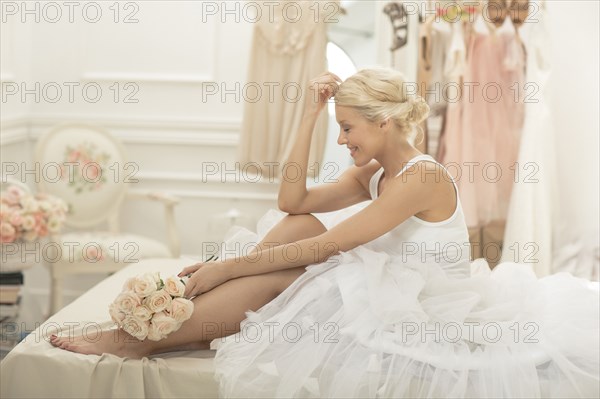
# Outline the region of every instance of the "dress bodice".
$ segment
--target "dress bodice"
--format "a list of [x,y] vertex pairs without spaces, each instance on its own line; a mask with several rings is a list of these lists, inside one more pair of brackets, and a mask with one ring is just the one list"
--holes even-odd
[[[394,257],[398,257],[401,263],[419,267],[419,265],[438,265],[449,275],[457,277],[467,277],[470,273],[470,249],[468,233],[456,184],[452,179],[457,195],[455,212],[447,219],[439,222],[428,222],[413,215],[390,231],[365,245],[370,249],[385,252]],[[378,186],[384,168],[380,168],[371,178],[369,185],[372,200],[376,200],[378,196]],[[420,155],[410,160],[396,176],[400,175],[417,162],[433,162],[441,165],[429,155]]]

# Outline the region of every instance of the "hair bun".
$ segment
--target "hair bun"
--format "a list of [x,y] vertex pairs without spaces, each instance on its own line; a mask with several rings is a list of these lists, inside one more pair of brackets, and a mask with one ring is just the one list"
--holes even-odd
[[418,125],[428,117],[430,111],[430,107],[424,99],[424,98],[418,95],[414,95],[409,98],[409,101],[411,105],[411,109],[408,114],[407,121],[411,124]]

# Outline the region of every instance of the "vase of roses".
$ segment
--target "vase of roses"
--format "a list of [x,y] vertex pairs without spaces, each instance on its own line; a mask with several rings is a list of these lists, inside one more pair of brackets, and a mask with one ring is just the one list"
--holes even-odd
[[33,195],[14,185],[9,185],[6,190],[0,192],[0,261],[3,271],[18,270],[39,262],[39,240],[60,231],[65,221],[68,208],[65,202],[56,197],[41,193]]

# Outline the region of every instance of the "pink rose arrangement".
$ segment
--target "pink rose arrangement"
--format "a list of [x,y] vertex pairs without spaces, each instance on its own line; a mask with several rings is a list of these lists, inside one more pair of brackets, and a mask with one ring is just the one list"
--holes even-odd
[[35,196],[25,192],[20,187],[13,185],[9,185],[8,188],[0,193],[0,243],[11,243],[23,239],[30,242],[34,241],[39,238],[44,237],[51,233],[58,233],[62,227],[65,220],[68,208],[65,202],[58,198],[44,194],[36,194]]
[[174,276],[162,279],[157,271],[156,273],[148,273],[135,277],[129,278],[125,283],[122,291],[108,308],[112,320],[122,329],[139,340],[149,339],[153,341],[164,339],[169,334],[179,329],[182,323],[191,317],[194,306],[192,301],[183,297],[185,286],[184,280]]

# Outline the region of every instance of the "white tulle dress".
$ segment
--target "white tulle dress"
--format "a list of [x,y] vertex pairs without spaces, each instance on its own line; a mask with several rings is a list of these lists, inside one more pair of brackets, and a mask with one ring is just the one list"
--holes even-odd
[[[213,340],[212,348],[216,349],[215,368],[221,397],[395,397],[529,397],[599,397],[599,292],[589,289],[587,281],[561,273],[538,279],[526,264],[502,263],[491,271],[482,259],[470,263],[467,231],[460,201],[454,214],[446,221],[431,224],[413,216],[377,239],[329,258],[326,262],[307,266],[306,272],[275,299],[255,312],[249,311],[239,333]],[[286,214],[271,209],[259,221],[256,233],[242,227],[231,228],[223,248],[230,251],[259,241]],[[362,205],[318,216],[327,228],[359,211]],[[381,168],[371,179],[371,197],[376,200]],[[435,161],[426,154],[413,159],[407,166],[419,161]]]

